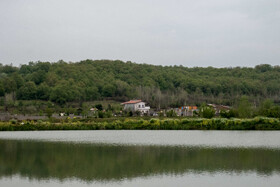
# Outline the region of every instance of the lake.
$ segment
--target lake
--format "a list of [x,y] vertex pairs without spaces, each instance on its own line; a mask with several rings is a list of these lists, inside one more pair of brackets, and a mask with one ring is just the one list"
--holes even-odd
[[154,131],[145,130],[137,131],[119,131],[34,131],[0,132],[0,186],[20,186],[24,187],[41,186],[99,186],[103,187],[112,186],[212,186],[242,186],[246,187],[267,186],[279,186],[280,182],[280,131]]

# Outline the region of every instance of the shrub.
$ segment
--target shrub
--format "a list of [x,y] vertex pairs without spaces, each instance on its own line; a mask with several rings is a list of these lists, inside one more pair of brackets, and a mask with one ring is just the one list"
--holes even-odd
[[177,119],[168,119],[160,120],[156,118],[148,119],[139,119],[127,118],[122,120],[116,119],[109,119],[111,120],[104,119],[97,121],[93,121],[89,122],[80,120],[67,122],[57,122],[53,123],[48,121],[44,122],[40,120],[36,122],[32,121],[21,122],[25,125],[17,124],[17,120],[12,120],[8,122],[0,122],[0,130],[54,130],[87,130],[110,129],[173,129],[177,129],[181,130],[188,129],[205,130],[209,129],[218,130],[255,130],[253,129],[262,130],[280,130],[280,123],[279,119],[275,118],[261,117],[257,117],[253,119],[238,119],[234,118],[230,119],[222,118],[204,119],[206,118],[184,119],[181,120]]
[[102,111],[98,111],[98,117],[100,118],[104,118],[104,113]]
[[202,106],[199,111],[199,115],[204,118],[208,118],[209,119],[214,117],[215,115],[215,111],[212,107],[208,106]]
[[9,121],[11,122],[9,123],[13,124],[17,124],[17,120],[13,119]]
[[231,109],[229,111],[225,111],[225,110],[220,111],[220,116],[224,118],[233,118],[238,116],[237,112],[235,110]]
[[166,114],[167,117],[173,117],[177,116],[177,115],[174,110],[169,110],[171,111],[167,111]]

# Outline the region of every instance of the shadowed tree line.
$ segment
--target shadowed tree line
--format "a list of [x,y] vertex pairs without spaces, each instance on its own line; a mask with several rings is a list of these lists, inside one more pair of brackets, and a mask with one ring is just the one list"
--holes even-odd
[[139,98],[149,103],[152,107],[159,108],[173,107],[188,104],[194,104],[199,105],[204,102],[209,103],[223,104],[232,106],[244,95],[248,97],[251,103],[258,105],[262,100],[270,98],[274,103],[280,103],[279,92],[280,94],[280,67],[266,64],[257,66],[253,68],[244,67],[226,68],[212,68],[214,67],[201,68],[197,67],[191,68],[180,66],[159,66],[118,61],[102,60],[87,60],[74,63],[67,63],[63,61],[59,61],[55,63],[45,62],[31,62],[27,65],[22,65],[18,68],[11,65],[0,65],[0,96],[9,95],[15,99],[22,100],[42,100],[51,101],[61,104],[74,101],[78,102],[99,100],[104,98],[122,101],[134,98]]

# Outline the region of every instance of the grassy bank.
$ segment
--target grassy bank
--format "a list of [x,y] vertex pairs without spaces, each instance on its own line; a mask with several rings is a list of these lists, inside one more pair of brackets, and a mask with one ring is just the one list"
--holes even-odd
[[33,130],[103,130],[107,129],[112,130],[114,129],[119,130],[182,130],[280,130],[280,120],[275,118],[270,118],[258,117],[251,119],[232,119],[216,118],[210,119],[194,118],[172,119],[133,119],[128,118],[124,120],[98,121],[84,121],[80,120],[72,121],[53,122],[45,121],[27,121],[19,122],[15,121],[5,122],[0,122],[0,131],[10,131]]

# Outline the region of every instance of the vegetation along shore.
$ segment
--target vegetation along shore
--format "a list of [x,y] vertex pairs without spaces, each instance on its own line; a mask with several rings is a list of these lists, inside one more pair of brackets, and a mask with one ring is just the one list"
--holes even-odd
[[275,118],[257,117],[250,119],[237,119],[215,118],[210,119],[200,118],[165,118],[161,119],[155,118],[148,119],[136,118],[110,119],[111,120],[97,120],[93,121],[91,120],[69,119],[60,122],[40,121],[23,121],[19,122],[14,120],[7,122],[0,122],[0,131],[9,131],[32,130],[107,130],[142,130],[209,130],[280,130],[280,120]]

